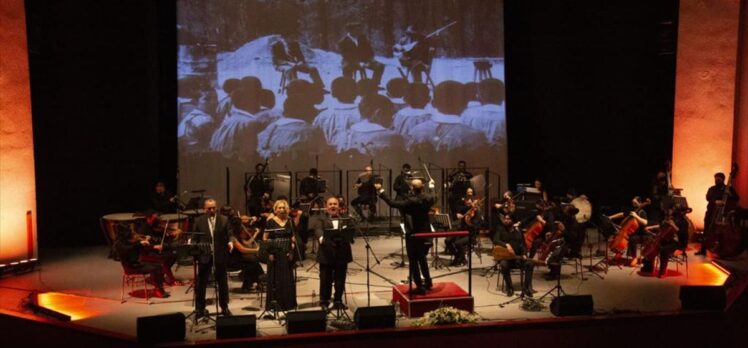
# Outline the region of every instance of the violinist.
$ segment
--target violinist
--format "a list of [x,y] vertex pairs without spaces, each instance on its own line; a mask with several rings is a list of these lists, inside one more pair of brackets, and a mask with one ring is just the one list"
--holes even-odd
[[678,250],[684,253],[686,252],[688,237],[688,230],[689,226],[686,217],[689,209],[677,204],[666,211],[666,217],[660,225],[660,233],[664,233],[668,225],[676,231],[673,235],[665,235],[654,237],[653,242],[659,241],[659,245],[654,246],[656,251],[650,255],[645,255],[641,272],[643,274],[652,274],[654,265],[654,258],[659,254],[660,261],[658,278],[663,278],[666,274],[669,258]]
[[480,210],[480,201],[473,194],[473,188],[467,188],[464,200],[460,210],[456,215],[460,222],[460,228],[470,232],[470,236],[452,237],[445,238],[445,242],[448,251],[455,256],[451,266],[458,266],[466,264],[466,248],[468,244],[478,236],[479,230],[483,220]]
[[117,239],[115,243],[115,248],[126,272],[131,273],[145,273],[150,274],[151,279],[156,287],[154,295],[159,298],[164,298],[169,297],[169,293],[166,292],[163,287],[164,283],[164,274],[160,263],[149,262],[141,259],[141,249],[152,246],[148,237],[140,235],[133,231],[128,224],[119,224],[117,227]]
[[472,173],[468,172],[466,168],[466,163],[463,159],[458,162],[458,170],[447,177],[447,182],[449,193],[448,198],[449,200],[450,214],[453,218],[462,205],[462,199],[467,190],[467,188],[472,187],[471,180],[473,176]]
[[368,220],[371,222],[376,214],[377,195],[374,186],[376,182],[381,183],[381,177],[373,173],[373,168],[371,165],[367,165],[364,172],[359,175],[354,186],[357,190],[358,196],[350,202],[351,204],[358,215],[363,221],[364,215],[361,206],[368,206],[369,212]]
[[[633,234],[629,236],[627,254],[631,259],[630,266],[634,266],[638,263],[637,252],[637,246],[646,244],[653,236],[647,230],[648,223],[649,223],[645,209],[651,202],[648,198],[644,203],[639,196],[635,196],[632,200],[632,208],[628,214],[632,218],[638,222],[638,229]],[[609,216],[611,220],[623,218],[627,216],[623,211]]]
[[145,213],[145,219],[139,221],[136,227],[138,235],[146,237],[150,243],[147,247],[141,248],[141,258],[149,262],[161,264],[162,272],[165,276],[165,284],[179,286],[183,284],[176,279],[171,269],[177,260],[177,243],[176,239],[181,231],[177,229],[176,231],[169,231],[168,227],[160,219],[159,213],[154,210],[147,210]]
[[[733,186],[729,186],[725,185],[725,174],[720,172],[714,175],[715,184],[709,188],[706,195],[706,199],[708,203],[706,213],[704,219],[704,240],[708,240],[707,239],[712,230],[711,225],[714,219],[714,217],[719,207],[725,207],[724,214],[726,214],[735,209],[736,204],[739,200],[739,197]],[[702,243],[700,250],[694,255],[705,256],[707,243]],[[723,202],[723,197],[727,189],[727,200]]]
[[398,200],[402,199],[410,193],[410,188],[409,183],[413,177],[410,164],[406,163],[402,165],[401,173],[395,178],[393,185],[393,189],[396,193],[395,199]]
[[259,220],[255,217],[241,216],[234,209],[229,206],[223,206],[221,209],[221,214],[227,217],[232,228],[233,234],[230,239],[230,246],[229,267],[235,269],[240,269],[242,282],[241,292],[247,293],[256,287],[260,287],[259,277],[265,274],[258,261],[259,243],[261,238],[260,231],[254,225]]

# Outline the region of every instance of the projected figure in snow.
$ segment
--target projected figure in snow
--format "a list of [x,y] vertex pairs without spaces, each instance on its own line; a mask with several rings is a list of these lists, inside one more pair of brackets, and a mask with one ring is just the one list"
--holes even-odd
[[270,124],[261,132],[257,136],[257,151],[260,156],[265,158],[283,155],[290,155],[292,160],[306,156],[311,152],[321,153],[327,151],[323,132],[310,124],[319,113],[315,106],[323,101],[323,93],[322,89],[305,80],[292,80],[288,86],[288,97],[284,103],[283,116]]
[[198,92],[194,100],[195,108],[184,117],[178,126],[178,137],[181,150],[189,153],[203,151],[208,147],[212,133],[215,127],[215,121],[213,115],[215,112],[217,104],[217,93],[213,90],[203,90]]
[[325,138],[328,144],[334,146],[338,152],[342,152],[346,148],[347,142],[347,133],[350,126],[361,120],[358,107],[355,103],[356,99],[356,84],[353,79],[346,77],[339,77],[332,81],[332,96],[338,101],[322,112],[313,120],[313,125],[319,128],[324,132]]
[[337,43],[342,57],[342,71],[344,76],[350,77],[355,79],[355,73],[363,69],[369,69],[373,71],[372,79],[378,86],[381,82],[381,78],[384,71],[384,65],[374,59],[374,52],[370,42],[364,33],[360,23],[350,22],[345,27],[347,34]]
[[505,114],[503,105],[504,97],[504,83],[497,79],[484,79],[478,85],[478,98],[481,104],[480,106],[472,107],[465,110],[461,117],[464,123],[475,129],[483,131],[488,141],[492,145],[499,145],[504,144],[505,128]]
[[404,98],[406,93],[408,89],[409,85],[408,81],[404,78],[398,78],[394,78],[388,81],[386,87],[387,97],[389,97],[393,104],[396,112],[408,106],[404,100]]
[[278,40],[271,44],[272,61],[276,70],[284,74],[288,77],[298,72],[307,73],[310,77],[315,85],[321,88],[325,88],[319,73],[318,69],[308,64],[301,49],[300,45],[294,35],[286,34],[277,39]]
[[407,146],[410,152],[425,145],[431,145],[436,152],[457,150],[464,151],[474,151],[486,145],[486,137],[481,131],[474,129],[463,123],[460,117],[466,106],[466,102],[463,85],[458,82],[449,80],[441,83],[435,88],[433,105],[436,110],[432,111],[431,119],[416,126],[411,131]]
[[255,115],[261,111],[261,103],[260,99],[261,87],[258,80],[252,79],[244,79],[238,88],[232,94],[233,105],[221,124],[213,134],[210,144],[211,150],[222,153],[227,158],[237,153],[241,159],[251,159],[255,154],[254,150],[256,147],[256,137],[255,135],[261,126],[261,122]]
[[229,78],[224,81],[222,85],[222,89],[226,95],[218,103],[216,110],[216,119],[219,123],[219,124],[223,122],[224,118],[229,114],[233,105],[231,94],[235,91],[240,87],[240,80],[235,78]]
[[[398,59],[402,67],[406,68],[412,74],[414,82],[422,82],[422,73],[425,73],[431,63],[431,56],[430,52],[432,45],[431,40],[416,30],[415,26],[411,25],[407,27],[405,34],[393,48],[393,53]],[[405,77],[407,77],[407,73],[403,73]]]
[[361,117],[361,121],[351,126],[347,138],[347,145],[344,150],[356,151],[362,155],[374,157],[387,151],[398,151],[403,148],[403,142],[401,137],[394,131],[391,128],[392,117],[394,113],[394,107],[391,101],[386,97],[374,94],[364,97],[359,105],[359,110]]
[[394,117],[393,122],[393,126],[395,131],[404,137],[409,137],[412,129],[418,125],[431,119],[431,111],[427,104],[430,102],[429,88],[424,83],[413,83],[408,86],[404,99],[407,105],[406,107],[398,111]]

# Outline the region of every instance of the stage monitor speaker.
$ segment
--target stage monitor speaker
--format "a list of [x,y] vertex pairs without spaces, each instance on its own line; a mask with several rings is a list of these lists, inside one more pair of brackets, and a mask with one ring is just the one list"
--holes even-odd
[[550,306],[551,312],[556,316],[567,316],[590,315],[593,313],[593,300],[591,295],[565,295],[553,299]]
[[721,311],[725,309],[727,301],[726,296],[726,290],[724,286],[705,286],[701,285],[697,286],[685,285],[680,287],[680,298],[682,310],[700,310]]
[[286,313],[287,329],[287,333],[289,334],[315,332],[326,332],[326,319],[327,315],[326,311],[320,310],[313,310],[311,311],[291,311]]
[[357,309],[354,315],[354,318],[356,329],[368,329],[391,328],[395,328],[395,308],[391,305],[362,307]]
[[256,337],[256,315],[243,315],[239,316],[219,316],[216,321],[216,339],[237,338]]
[[168,314],[144,317],[138,317],[136,322],[137,338],[139,344],[150,344],[170,342],[180,341],[184,341],[186,332],[185,323],[185,315],[181,313]]

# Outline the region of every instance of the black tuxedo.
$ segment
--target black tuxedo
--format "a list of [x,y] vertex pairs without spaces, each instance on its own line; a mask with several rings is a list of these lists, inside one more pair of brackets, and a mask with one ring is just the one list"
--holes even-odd
[[423,284],[421,278],[422,273],[428,288],[431,284],[431,279],[426,258],[427,253],[430,246],[430,240],[411,238],[416,233],[432,232],[429,219],[429,211],[435,202],[435,198],[431,195],[423,193],[414,194],[410,194],[403,199],[397,200],[392,200],[386,193],[382,192],[379,196],[391,207],[399,209],[405,214],[404,221],[406,236],[406,248],[408,256],[410,268],[410,277],[418,288],[423,288]]
[[[331,240],[323,239],[317,254],[317,260],[320,265],[320,302],[325,303],[329,303],[333,282],[335,285],[335,294],[334,298],[335,302],[342,302],[347,271],[347,264],[353,261],[352,254],[351,244],[344,240]],[[324,235],[324,230],[333,228],[332,219],[326,214],[318,214],[310,218],[309,229],[318,239]],[[345,223],[349,225],[354,221],[348,219]],[[341,220],[338,227],[341,228],[344,222]]]
[[203,233],[193,236],[193,243],[212,243],[212,254],[201,255],[198,259],[198,275],[197,284],[195,288],[196,294],[196,309],[201,310],[205,309],[205,300],[206,288],[214,259],[215,261],[215,280],[218,284],[219,292],[218,296],[221,308],[228,308],[229,295],[228,282],[226,270],[230,255],[228,245],[232,233],[232,229],[227,217],[216,213],[214,232],[211,234],[209,225],[208,214],[196,218],[195,223],[195,232]]

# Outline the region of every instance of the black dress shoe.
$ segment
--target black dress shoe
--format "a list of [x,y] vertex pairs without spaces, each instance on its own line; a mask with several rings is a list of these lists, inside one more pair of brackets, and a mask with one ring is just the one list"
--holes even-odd
[[433,288],[433,284],[432,281],[426,281],[424,284],[424,288],[427,290],[431,290]]
[[333,309],[340,309],[344,310],[348,308],[347,307],[342,301],[335,301],[333,304]]
[[508,296],[513,296],[514,294],[514,289],[511,287],[507,287],[505,291],[505,294]]
[[195,314],[195,316],[196,320],[201,318],[206,317],[209,315],[209,311],[206,309],[196,309]]
[[231,311],[227,308],[223,308],[220,313],[220,315],[225,316],[231,316],[233,315]]
[[426,289],[422,287],[418,287],[414,289],[413,289],[410,294],[417,295],[425,295],[426,293]]
[[531,289],[525,289],[527,290],[523,290],[524,297],[525,296],[531,298],[533,297],[533,293]]

